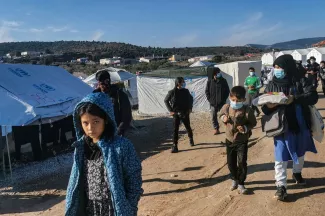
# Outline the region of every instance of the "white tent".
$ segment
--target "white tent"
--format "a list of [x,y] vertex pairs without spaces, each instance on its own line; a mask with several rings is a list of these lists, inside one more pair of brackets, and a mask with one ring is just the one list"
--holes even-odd
[[11,126],[22,126],[32,124],[39,124],[51,122],[65,117],[73,112],[75,106],[81,99],[92,91],[90,87],[80,80],[70,74],[62,68],[58,67],[31,65],[7,64],[0,64],[1,79],[0,80],[0,124],[2,131],[2,136],[6,136],[6,144],[8,153],[10,170],[11,172],[10,151],[8,135],[11,131]]
[[280,51],[276,57],[277,58],[283,55],[287,54],[291,55],[292,54],[294,50],[286,50],[284,51]]
[[[164,103],[164,100],[169,90],[174,89],[174,78],[150,77],[142,76],[138,76],[137,80],[138,82],[139,113],[142,114],[154,115],[163,114],[167,114],[168,111]],[[236,62],[218,65],[222,72],[223,76],[227,81],[230,88],[236,85],[243,85],[246,78],[249,74],[249,67],[254,67],[258,76],[260,76],[262,66],[261,61],[239,61],[241,62]],[[189,78],[185,78],[187,87],[193,96],[194,100],[193,110],[194,112],[205,111],[209,111],[210,107],[209,103],[206,98],[205,91],[206,84],[208,80],[207,76],[200,77],[196,76]]]
[[[168,111],[165,105],[164,100],[169,90],[173,89],[175,85],[175,79],[173,78],[148,77],[144,76],[138,76],[137,80],[138,82],[139,111],[140,114],[156,115],[163,114],[167,114]],[[194,112],[201,111],[209,111],[210,107],[205,95],[205,88],[208,78],[206,77],[200,77],[196,78],[186,78],[186,85],[189,90],[194,98],[193,110]]]
[[189,66],[190,67],[205,67],[210,66],[215,64],[209,62],[203,61],[198,61]]
[[136,75],[133,74],[123,69],[113,68],[114,67],[110,67],[105,69],[100,70],[93,74],[88,77],[84,80],[82,80],[93,88],[96,88],[97,86],[96,74],[99,72],[104,70],[109,72],[110,74],[112,84],[113,83],[118,83],[123,82],[125,85],[126,89],[129,94],[129,98],[131,103],[131,105],[137,105],[138,103],[137,83],[136,79]]
[[298,49],[294,51],[291,54],[296,61],[300,61],[305,62],[307,61],[307,57],[308,53],[312,50],[310,49]]
[[62,68],[58,67],[33,65],[5,64],[0,64],[1,79],[0,80],[0,125],[15,126],[21,126],[30,124],[41,118],[43,122],[47,119],[71,114],[77,102],[78,102],[86,95],[91,92],[91,88],[80,80],[69,73]]
[[311,49],[309,53],[307,55],[307,59],[311,59],[309,58],[313,56],[316,58],[316,62],[320,63],[321,61],[325,60],[325,48],[315,48]]
[[277,54],[278,56],[278,52],[276,52],[275,51],[274,56],[272,52],[268,53],[263,54],[262,58],[261,59],[263,65],[273,65],[274,59],[275,61]]
[[256,72],[256,75],[260,77],[261,75],[262,62],[260,61],[240,61],[236,62],[229,63],[217,65],[214,66],[217,67],[223,72],[223,76],[227,81],[229,85],[230,88],[237,85],[244,85],[245,80],[249,75],[249,69],[250,67],[254,67]]

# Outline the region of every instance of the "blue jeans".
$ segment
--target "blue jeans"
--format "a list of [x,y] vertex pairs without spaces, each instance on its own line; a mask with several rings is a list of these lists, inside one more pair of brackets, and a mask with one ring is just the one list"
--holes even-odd
[[219,125],[218,118],[218,113],[222,107],[223,106],[216,106],[218,107],[211,106],[211,110],[212,122],[214,129],[219,130],[219,126],[220,127]]

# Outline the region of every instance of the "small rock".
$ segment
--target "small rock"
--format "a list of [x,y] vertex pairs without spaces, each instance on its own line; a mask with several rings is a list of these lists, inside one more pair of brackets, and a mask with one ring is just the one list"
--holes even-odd
[[178,177],[178,175],[176,174],[171,174],[171,177]]

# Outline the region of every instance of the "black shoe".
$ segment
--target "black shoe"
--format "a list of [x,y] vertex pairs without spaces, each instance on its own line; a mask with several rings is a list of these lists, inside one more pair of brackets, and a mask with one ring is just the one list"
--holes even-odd
[[178,153],[178,146],[177,145],[173,145],[171,152],[172,153]]
[[277,191],[274,196],[274,198],[278,199],[276,200],[284,201],[287,196],[287,191],[285,187],[283,186],[281,187],[277,187]]
[[193,146],[191,147],[195,146],[194,141],[193,139],[190,139],[190,146]]
[[297,185],[306,185],[306,182],[302,176],[301,173],[293,173],[292,177],[294,181],[295,181]]

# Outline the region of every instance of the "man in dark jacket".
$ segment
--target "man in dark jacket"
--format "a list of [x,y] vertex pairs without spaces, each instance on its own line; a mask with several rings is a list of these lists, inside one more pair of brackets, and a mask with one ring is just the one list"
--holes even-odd
[[319,65],[316,61],[316,59],[313,55],[309,60],[310,62],[307,66],[307,77],[312,83],[313,84],[316,86],[318,86],[318,77],[319,69]]
[[221,72],[219,68],[215,68],[212,75],[212,79],[207,82],[205,93],[206,93],[207,100],[209,101],[211,108],[212,120],[213,126],[215,130],[213,135],[217,135],[220,134],[218,119],[218,115],[217,114],[226,103],[227,99],[228,99],[230,90],[227,81],[222,76]]
[[320,63],[319,78],[321,80],[323,92],[325,96],[325,61],[321,61]]
[[178,77],[175,82],[175,88],[169,91],[165,99],[165,103],[168,110],[171,116],[173,116],[174,130],[172,153],[178,153],[178,139],[180,122],[182,121],[188,133],[188,136],[190,140],[190,145],[194,147],[193,133],[190,124],[190,114],[192,110],[193,104],[193,98],[188,89],[186,89],[186,84],[184,78]]
[[129,99],[126,93],[124,92],[116,85],[111,84],[111,82],[110,75],[108,71],[101,71],[96,74],[96,79],[98,82],[98,87],[97,89],[93,91],[93,93],[100,92],[106,93],[109,96],[108,99],[111,99],[114,105],[114,108],[115,120],[118,128],[117,129],[118,135],[123,136],[130,125],[132,119],[132,115],[131,106]]

